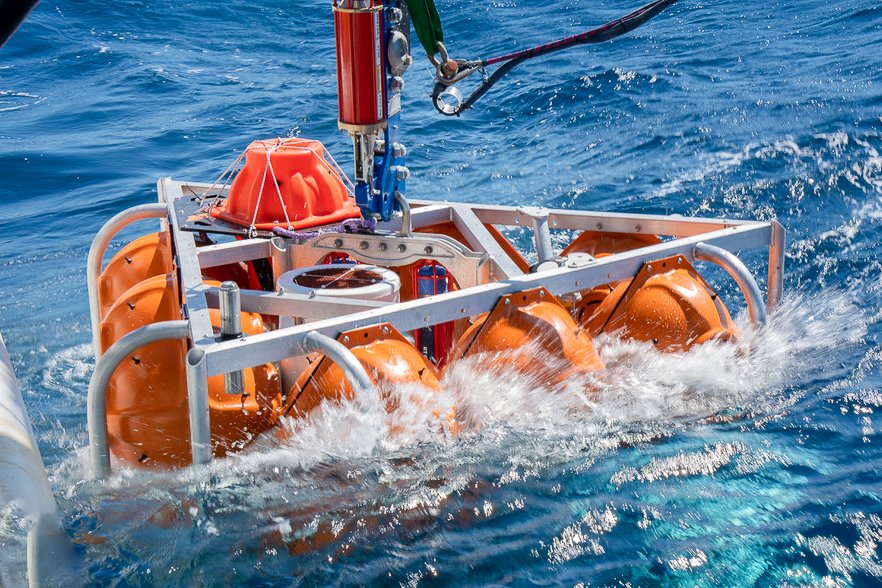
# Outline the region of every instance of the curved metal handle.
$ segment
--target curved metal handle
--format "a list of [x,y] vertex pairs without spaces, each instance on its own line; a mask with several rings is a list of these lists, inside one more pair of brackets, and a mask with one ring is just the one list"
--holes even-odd
[[90,247],[87,262],[87,284],[93,344],[96,361],[101,357],[100,347],[99,324],[101,319],[99,305],[98,280],[102,271],[104,253],[111,241],[119,231],[136,221],[153,218],[163,218],[167,216],[167,203],[155,203],[136,206],[123,211],[109,219],[96,234]]
[[344,373],[356,395],[364,394],[372,390],[374,385],[363,365],[345,345],[328,336],[312,330],[305,337],[303,341],[303,349],[308,352],[319,352],[323,354],[340,367]]
[[92,477],[98,479],[106,477],[110,472],[110,456],[107,438],[106,389],[113,374],[120,363],[142,346],[158,341],[189,338],[189,323],[185,320],[175,320],[155,323],[141,327],[123,336],[110,347],[97,361],[89,386],[87,400],[87,417]]
[[716,246],[700,242],[695,245],[693,251],[693,259],[710,262],[719,266],[732,276],[740,288],[746,300],[751,321],[755,325],[761,326],[767,323],[767,315],[762,293],[753,276],[740,259],[729,251]]

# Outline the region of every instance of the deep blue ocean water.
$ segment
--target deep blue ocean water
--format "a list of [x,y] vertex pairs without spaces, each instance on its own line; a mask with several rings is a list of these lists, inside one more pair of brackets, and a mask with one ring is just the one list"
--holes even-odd
[[[426,434],[418,424],[393,436],[381,412],[346,405],[322,413],[285,444],[266,439],[245,455],[216,464],[206,473],[121,473],[104,485],[85,481],[85,399],[92,363],[84,268],[90,238],[106,219],[127,206],[155,201],[155,180],[162,175],[211,182],[251,139],[293,135],[321,139],[349,171],[352,153],[347,136],[337,132],[332,22],[329,2],[80,2],[43,0],[0,56],[0,320],[69,532],[75,537],[91,583],[102,585],[516,584],[618,586],[874,585],[882,581],[882,385],[882,245],[882,4],[875,1],[683,1],[648,26],[606,45],[573,49],[519,67],[459,120],[437,116],[428,100],[432,73],[421,53],[406,76],[404,123],[413,197],[604,210],[779,220],[788,230],[786,301],[763,333],[750,332],[737,288],[718,273],[707,273],[742,324],[752,354],[717,345],[674,356],[611,340],[598,341],[610,370],[589,405],[471,365],[448,374],[444,391],[480,429],[453,441]],[[487,57],[581,31],[636,7],[618,0],[438,2],[451,52],[458,57]],[[24,576],[20,520],[7,510],[0,517],[0,584],[18,585]],[[743,258],[763,278],[764,256],[750,253]]]

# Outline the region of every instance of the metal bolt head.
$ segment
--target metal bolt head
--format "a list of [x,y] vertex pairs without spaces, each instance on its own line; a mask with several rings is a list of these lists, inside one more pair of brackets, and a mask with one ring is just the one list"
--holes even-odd
[[405,166],[395,166],[394,171],[395,169],[396,178],[400,181],[406,181],[409,177],[410,174],[409,169]]
[[388,327],[389,326],[383,326],[381,329],[381,333],[384,335],[388,335],[390,331]]
[[397,8],[388,8],[387,15],[389,22],[394,24],[401,22],[403,17],[403,13],[401,9]]
[[653,268],[652,267],[651,265],[647,265],[647,271],[651,272]]
[[402,253],[403,253],[407,250],[407,246],[404,244],[399,244],[397,248],[398,251]]
[[433,252],[433,247],[431,246],[426,246],[424,249],[425,254],[427,255],[431,255]]
[[388,248],[388,244],[384,242],[382,242],[378,244],[378,249],[381,251],[386,251]]
[[359,244],[359,248],[363,250],[365,250],[369,248],[369,243],[366,241],[361,241]]
[[338,238],[334,240],[334,246],[337,247],[342,247],[343,243],[343,240]]
[[400,158],[405,156],[407,152],[406,147],[402,144],[397,142],[393,144],[393,154],[396,158]]
[[349,343],[350,339],[349,340],[349,336],[344,336],[342,340],[344,344],[345,343]]
[[404,79],[400,76],[393,76],[390,83],[390,86],[393,91],[399,91],[403,90],[404,84]]
[[509,306],[511,302],[511,300],[507,298],[504,302],[504,305]]
[[540,290],[538,294],[540,298],[544,297],[545,293],[544,290]]

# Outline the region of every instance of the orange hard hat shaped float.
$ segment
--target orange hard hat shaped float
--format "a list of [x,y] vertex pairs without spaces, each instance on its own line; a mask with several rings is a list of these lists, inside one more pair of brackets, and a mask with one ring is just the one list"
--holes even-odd
[[229,197],[211,209],[211,216],[240,226],[251,227],[257,230],[269,231],[276,227],[298,230],[360,217],[361,213],[353,198],[349,196],[341,178],[328,161],[324,146],[319,141],[296,138],[253,141],[245,151],[245,164],[236,176],[230,189]]

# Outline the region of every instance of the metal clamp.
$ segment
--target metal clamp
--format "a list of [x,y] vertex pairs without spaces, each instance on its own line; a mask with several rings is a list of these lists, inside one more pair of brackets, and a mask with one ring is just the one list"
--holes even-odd
[[753,276],[740,259],[728,250],[699,241],[694,247],[693,252],[693,259],[714,263],[724,269],[736,282],[740,288],[746,300],[751,321],[754,325],[761,326],[767,323],[767,315],[762,293]]

